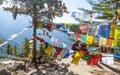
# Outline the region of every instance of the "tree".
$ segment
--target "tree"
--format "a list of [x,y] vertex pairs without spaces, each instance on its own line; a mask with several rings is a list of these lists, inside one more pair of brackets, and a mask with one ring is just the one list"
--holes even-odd
[[11,44],[9,43],[8,42],[6,49],[6,54],[11,55],[13,54],[13,49]]
[[1,37],[0,40],[0,44],[3,43],[3,39]]
[[45,43],[41,42],[38,47],[38,51],[40,52],[37,52],[41,55],[42,53],[42,55],[46,53],[44,53],[45,47]]
[[92,6],[92,10],[94,11],[98,11],[96,12],[101,13],[102,13],[102,15],[97,17],[100,19],[104,19],[111,20],[114,18],[115,14],[115,13],[119,8],[120,10],[120,1],[118,0],[87,0],[89,4],[93,5]]
[[13,47],[13,51],[14,55],[17,55],[18,53],[18,49],[16,45]]
[[26,37],[22,43],[22,52],[23,56],[26,56],[24,57],[28,56],[30,50],[29,45],[29,39],[27,38]]
[[32,63],[33,61],[36,65],[36,44],[37,38],[36,40],[37,34],[37,30],[36,30],[38,26],[44,25],[45,23],[48,24],[46,23],[51,23],[55,17],[55,16],[62,17],[63,13],[66,12],[66,8],[67,9],[64,2],[63,4],[61,0],[12,0],[13,2],[15,1],[15,3],[20,2],[21,8],[15,8],[17,7],[12,8],[8,8],[5,10],[9,10],[14,14],[14,18],[16,18],[17,14],[18,13],[27,14],[31,16],[32,18],[33,35],[33,59]]

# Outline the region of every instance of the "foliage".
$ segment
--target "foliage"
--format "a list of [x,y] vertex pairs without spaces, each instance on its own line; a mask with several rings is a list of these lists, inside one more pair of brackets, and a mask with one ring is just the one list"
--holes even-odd
[[87,0],[89,4],[93,5],[92,6],[92,10],[95,11],[99,12],[97,13],[102,13],[102,15],[97,17],[97,18],[102,19],[112,20],[115,15],[115,12],[120,8],[119,4],[120,6],[119,0],[104,0],[106,1],[102,0],[96,0],[98,1],[91,0]]
[[11,55],[13,54],[13,49],[11,44],[9,43],[8,42],[6,49],[6,54]]
[[18,49],[16,45],[13,47],[13,51],[14,55],[18,55]]
[[42,55],[46,53],[44,53],[45,47],[45,43],[41,42],[39,45],[38,49],[38,53],[41,55],[42,53]]
[[3,39],[1,37],[0,40],[0,44],[3,43]]
[[80,25],[81,24],[70,24],[69,29],[70,27],[70,31],[75,32],[77,31]]
[[18,49],[16,45],[14,46],[9,43],[8,42],[6,49],[6,54],[11,55],[17,55],[18,53]]
[[22,43],[22,55],[26,57],[27,56],[28,56],[30,50],[29,45],[29,39],[27,38],[26,37]]

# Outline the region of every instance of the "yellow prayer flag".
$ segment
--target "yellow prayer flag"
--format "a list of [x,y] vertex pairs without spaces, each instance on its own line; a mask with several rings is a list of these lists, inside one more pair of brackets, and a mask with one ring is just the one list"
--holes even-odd
[[113,46],[117,46],[118,40],[116,39],[115,38],[112,42],[112,46],[115,47]]
[[114,38],[115,34],[115,32],[116,26],[113,22],[110,27],[110,32],[109,36],[110,38]]
[[120,39],[120,25],[117,25],[116,27],[115,34],[114,38],[116,39]]
[[82,51],[76,51],[74,55],[73,59],[71,63],[78,65],[80,58],[82,58],[84,54],[83,55]]
[[49,45],[48,48],[45,49],[45,53],[49,55],[49,57],[52,53],[52,51],[54,47],[53,45]]
[[106,38],[100,37],[99,40],[99,46],[106,46],[107,43]]
[[114,38],[116,39],[120,39],[120,30],[115,30],[115,34]]
[[92,44],[93,40],[93,36],[87,36],[86,44]]

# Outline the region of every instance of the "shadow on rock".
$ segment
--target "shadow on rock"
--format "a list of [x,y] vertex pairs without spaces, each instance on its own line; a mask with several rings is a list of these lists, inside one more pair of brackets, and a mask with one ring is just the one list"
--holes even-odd
[[68,67],[71,65],[67,64],[63,64],[65,63],[60,64],[54,63],[52,63],[48,65],[43,65],[43,67],[41,67],[37,68],[35,72],[34,72],[29,75],[77,75],[79,74],[75,74],[74,72],[68,70]]

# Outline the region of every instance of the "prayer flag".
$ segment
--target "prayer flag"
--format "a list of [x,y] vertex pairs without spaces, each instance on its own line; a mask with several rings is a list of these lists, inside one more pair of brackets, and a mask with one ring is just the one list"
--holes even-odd
[[87,35],[86,44],[92,44],[93,40],[93,36],[88,36]]
[[93,42],[94,47],[95,46],[99,46],[99,38],[98,37],[94,37]]
[[109,39],[108,37],[107,41],[107,45],[108,47],[112,47],[112,43],[113,39]]
[[49,55],[49,57],[52,53],[52,51],[54,47],[53,45],[49,45],[48,48],[45,49],[45,53]]
[[116,27],[115,34],[114,38],[116,39],[120,39],[120,25],[117,25]]
[[114,39],[112,42],[112,46],[115,47],[117,46],[118,40],[119,39]]
[[83,43],[86,43],[86,35],[84,34],[80,34],[80,39],[82,40],[79,40]]
[[56,57],[61,53],[62,49],[63,48],[58,48],[55,53],[54,56],[54,58],[58,58]]
[[93,36],[97,35],[98,29],[98,25],[90,25],[87,32],[88,32],[88,35],[92,35]]
[[82,58],[84,54],[83,55],[82,51],[76,51],[74,55],[73,59],[71,63],[74,64],[78,65],[80,58]]
[[109,36],[110,29],[110,25],[100,25],[100,26],[98,30],[98,35],[101,37],[108,38]]
[[113,22],[110,26],[110,32],[109,36],[110,38],[114,38],[116,26]]
[[75,50],[68,50],[66,54],[65,54],[63,58],[68,58],[69,56],[70,55],[75,52],[73,51]]
[[106,38],[104,38],[100,37],[99,40],[99,46],[106,46],[107,40],[106,42]]

